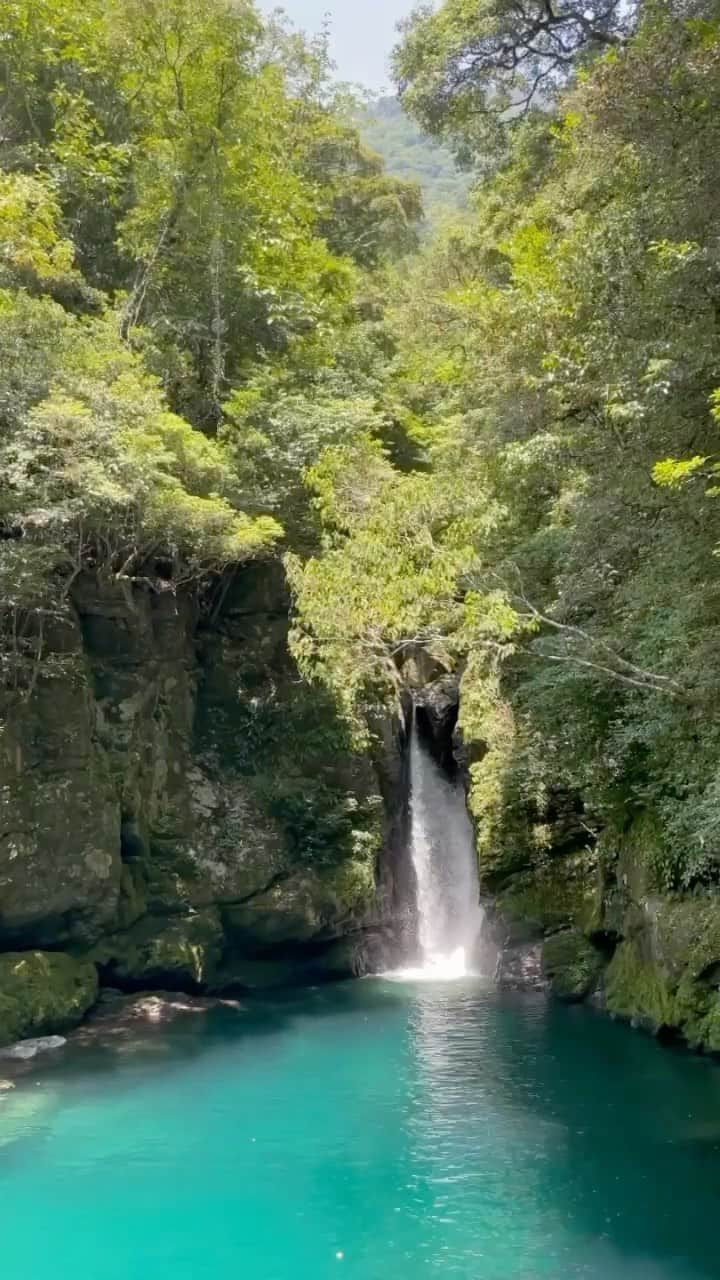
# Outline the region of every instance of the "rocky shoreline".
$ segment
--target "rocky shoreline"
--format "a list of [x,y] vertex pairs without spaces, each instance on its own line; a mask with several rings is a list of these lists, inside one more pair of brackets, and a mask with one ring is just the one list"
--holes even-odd
[[231,1015],[243,1013],[241,1001],[227,998],[194,996],[181,992],[161,991],[127,994],[118,990],[106,989],[80,1025],[68,1031],[66,1035],[52,1035],[22,1040],[0,1048],[0,1097],[14,1089],[17,1083],[52,1061],[53,1066],[75,1050],[91,1050],[107,1052],[116,1057],[127,1057],[137,1052],[147,1050],[154,1032],[161,1032],[176,1021],[187,1018],[202,1017],[214,1011],[225,1010]]

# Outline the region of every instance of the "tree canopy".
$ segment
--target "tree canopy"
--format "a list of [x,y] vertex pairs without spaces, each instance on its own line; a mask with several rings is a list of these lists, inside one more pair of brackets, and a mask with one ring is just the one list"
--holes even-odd
[[584,62],[623,43],[634,28],[639,0],[466,0],[445,0],[438,10],[433,4],[420,4],[402,25],[402,40],[395,52],[395,70],[403,103],[433,136],[453,140],[466,157],[493,141],[492,123],[524,117],[531,109],[548,105]]
[[[480,821],[481,865],[488,878],[505,853],[526,846],[542,859],[551,817],[569,796],[589,834],[608,840],[641,815],[656,833],[648,854],[658,883],[670,887],[720,879],[718,808],[718,668],[720,509],[717,504],[718,343],[717,166],[720,77],[720,23],[712,4],[648,6],[634,34],[615,28],[556,100],[510,127],[508,159],[480,186],[467,219],[438,235],[397,278],[387,317],[396,342],[386,395],[403,405],[403,427],[413,445],[399,467],[334,452],[308,474],[328,529],[325,553],[290,568],[299,601],[298,652],[307,670],[348,689],[361,709],[418,648],[462,676],[461,721],[473,753],[471,802]],[[467,61],[485,7],[447,2],[436,12],[423,11],[410,23],[401,67],[416,57],[413,85],[437,85],[451,36]],[[453,116],[455,93],[487,92],[474,64],[459,86],[448,79],[442,129],[465,138],[466,116]],[[491,6],[522,36],[525,9]],[[429,103],[414,99],[425,125]]]
[[421,188],[426,216],[433,223],[450,211],[466,208],[472,175],[459,169],[449,148],[433,141],[404,110],[397,97],[381,96],[370,99],[358,116],[358,125],[364,138],[373,150],[382,156],[388,172],[401,178],[418,182]]
[[[327,425],[301,424],[310,388],[337,404],[339,393],[329,385],[340,351],[357,328],[364,277],[413,247],[421,209],[417,186],[384,176],[381,161],[363,146],[334,93],[323,42],[307,43],[286,26],[262,23],[252,4],[213,0],[15,0],[3,10],[0,79],[0,345],[4,357],[0,386],[0,582],[12,606],[64,592],[82,568],[175,584],[270,550],[282,536],[280,502],[323,444],[342,433],[326,409]],[[351,407],[340,422],[355,430]]]

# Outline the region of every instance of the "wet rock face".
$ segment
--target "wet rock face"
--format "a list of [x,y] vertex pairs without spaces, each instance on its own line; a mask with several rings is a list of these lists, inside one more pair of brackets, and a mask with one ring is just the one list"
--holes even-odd
[[550,936],[544,942],[542,950],[542,969],[554,995],[566,1002],[581,1001],[593,991],[597,985],[603,965],[602,953],[578,930],[568,929]]
[[660,892],[653,875],[652,823],[642,814],[616,839],[605,833],[597,846],[569,852],[550,848],[538,862],[507,873],[487,905],[489,930],[501,953],[498,965],[498,979],[509,986],[532,987],[545,983],[551,995],[568,1002],[589,999],[605,1012],[659,1038],[681,1040],[695,1050],[720,1055],[720,892],[707,886],[685,894]]
[[538,941],[508,945],[500,951],[495,978],[501,987],[512,990],[529,990],[542,991],[546,989],[547,983],[542,964],[542,945]]
[[415,711],[418,729],[425,743],[442,768],[451,776],[457,771],[455,729],[457,724],[459,701],[459,681],[457,675],[445,673],[415,693]]
[[[281,566],[259,563],[231,575],[202,600],[154,586],[100,582],[90,574],[75,580],[69,618],[46,640],[44,664],[19,700],[4,698],[0,742],[0,952],[63,948],[92,956],[105,980],[133,989],[161,985],[198,991],[215,982],[229,956],[267,959],[276,948],[327,946],[367,925],[376,930],[392,908],[392,885],[376,873],[380,851],[391,827],[378,780],[386,755],[375,761],[355,750],[329,699],[301,682],[288,651],[288,603]],[[388,756],[388,777],[396,767]]]

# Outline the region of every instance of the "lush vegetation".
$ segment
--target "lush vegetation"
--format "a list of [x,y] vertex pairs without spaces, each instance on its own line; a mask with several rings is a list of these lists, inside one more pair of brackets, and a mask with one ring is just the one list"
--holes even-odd
[[390,96],[381,96],[371,100],[358,118],[361,133],[371,149],[382,157],[388,172],[406,180],[417,181],[421,188],[426,215],[434,223],[447,211],[451,212],[466,207],[471,179],[470,173],[459,169],[449,148],[434,141],[407,115],[398,99]]
[[394,282],[387,318],[395,343],[384,395],[402,406],[407,448],[400,459],[372,438],[328,451],[307,475],[326,529],[324,554],[289,565],[301,609],[295,645],[306,670],[335,686],[358,709],[391,688],[405,657],[423,647],[435,660],[462,672],[461,722],[472,749],[472,804],[479,819],[481,865],[487,882],[528,857],[543,861],[568,810],[590,846],[599,834],[610,852],[632,827],[634,844],[659,888],[687,887],[720,879],[720,743],[717,647],[720,623],[718,437],[720,369],[717,151],[720,125],[720,15],[714,3],[649,0],[638,13],[627,7],[446,2],[438,10],[422,9],[408,24],[396,61],[406,103],[423,124],[467,152],[496,140],[493,165],[465,222],[428,244]]
[[250,3],[227,0],[15,0],[3,8],[0,113],[3,142],[0,181],[0,581],[13,648],[31,618],[64,604],[76,574],[87,567],[130,583],[137,578],[174,587],[270,550],[283,536],[282,520],[299,488],[300,471],[324,447],[373,413],[361,372],[353,383],[337,370],[344,350],[374,341],[357,335],[367,282],[389,256],[413,249],[421,204],[416,186],[388,177],[333,103],[323,44],[307,45],[282,25],[263,26]]
[[720,879],[720,729],[718,725],[720,341],[717,154],[720,141],[720,14],[712,0],[645,0],[644,5],[488,0],[421,7],[407,23],[395,62],[403,103],[422,127],[476,166],[480,180],[467,213],[419,247],[420,193],[389,154],[396,176],[387,176],[333,95],[325,52],[235,0],[14,0],[3,9],[0,205],[0,573],[9,655],[24,634],[37,644],[37,616],[62,608],[81,569],[172,589],[258,555],[284,555],[297,606],[294,649],[307,677],[323,682],[357,726],[402,683],[405,658],[419,651],[463,675],[462,724],[472,750],[472,794],[487,879],[525,850],[542,860],[568,806],[591,842],[633,829],[658,886],[691,886]]

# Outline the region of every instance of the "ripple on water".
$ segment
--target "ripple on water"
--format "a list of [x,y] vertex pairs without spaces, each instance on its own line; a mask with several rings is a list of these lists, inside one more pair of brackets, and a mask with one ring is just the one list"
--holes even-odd
[[87,1049],[39,1073],[0,1100],[0,1198],[3,1226],[3,1280],[209,1280],[225,1273],[261,1280],[524,1280],[707,1280],[720,1274],[720,1251],[713,1225],[720,1193],[720,1073],[708,1063],[668,1052],[583,1010],[558,1009],[537,998],[502,996],[475,979],[450,982],[366,981],[259,1001],[231,1019],[216,1011],[149,1033],[153,1050],[112,1057]]

